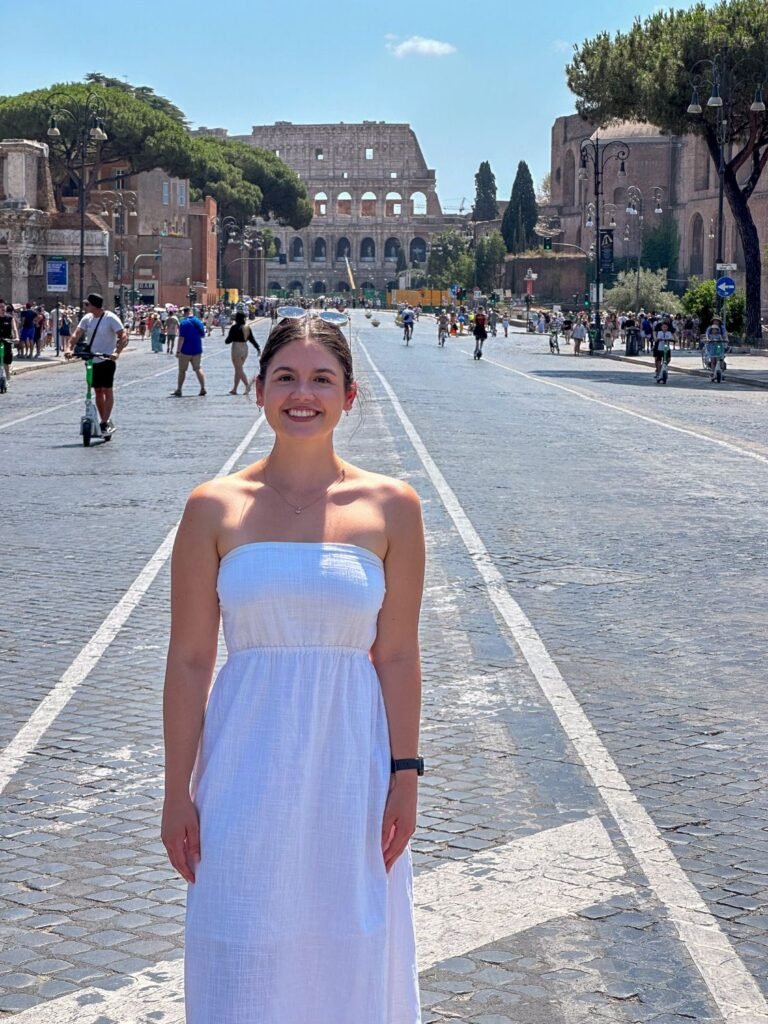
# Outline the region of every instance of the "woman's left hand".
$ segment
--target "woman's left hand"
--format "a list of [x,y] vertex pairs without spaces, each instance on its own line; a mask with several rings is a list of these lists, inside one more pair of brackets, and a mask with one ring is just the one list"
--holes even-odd
[[398,857],[402,854],[415,830],[416,824],[418,793],[418,779],[415,770],[392,774],[390,788],[385,808],[382,827],[382,850],[387,874]]

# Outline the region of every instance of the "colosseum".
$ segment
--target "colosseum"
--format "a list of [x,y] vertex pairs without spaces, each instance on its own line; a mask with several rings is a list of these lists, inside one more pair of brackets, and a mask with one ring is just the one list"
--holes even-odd
[[268,292],[284,289],[299,294],[336,294],[350,290],[344,257],[349,259],[357,287],[369,292],[396,286],[396,268],[425,269],[431,236],[450,225],[464,224],[461,217],[443,214],[437,193],[435,171],[428,168],[416,136],[410,125],[370,121],[354,124],[301,125],[280,121],[272,125],[254,126],[250,135],[235,137],[239,140],[272,151],[301,176],[314,207],[313,223],[301,232],[269,223],[276,237],[278,255],[267,261],[265,278]]

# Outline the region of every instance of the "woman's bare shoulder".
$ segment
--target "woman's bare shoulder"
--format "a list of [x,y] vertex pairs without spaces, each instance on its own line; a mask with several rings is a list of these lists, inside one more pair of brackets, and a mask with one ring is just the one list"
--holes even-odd
[[198,485],[189,495],[185,509],[185,518],[211,522],[215,526],[220,526],[234,504],[240,505],[248,491],[249,483],[245,471],[230,475],[214,478]]
[[418,494],[412,486],[404,481],[397,478],[359,468],[351,465],[347,472],[347,479],[356,483],[372,497],[377,498],[383,505],[395,508],[411,507],[420,508],[420,500]]

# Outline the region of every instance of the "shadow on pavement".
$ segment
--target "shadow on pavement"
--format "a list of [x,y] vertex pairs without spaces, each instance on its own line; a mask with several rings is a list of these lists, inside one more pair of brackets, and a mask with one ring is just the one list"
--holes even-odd
[[[564,369],[542,370],[527,370],[531,375],[546,378],[565,378],[605,384],[614,384],[657,389],[682,388],[689,390],[735,391],[751,390],[756,392],[765,391],[766,386],[752,385],[744,379],[749,371],[739,371],[739,381],[726,378],[721,384],[715,384],[702,376],[671,372],[666,386],[656,384],[653,370],[649,368],[646,372],[629,372],[620,370],[576,369],[571,370]],[[580,357],[583,365],[590,357]]]

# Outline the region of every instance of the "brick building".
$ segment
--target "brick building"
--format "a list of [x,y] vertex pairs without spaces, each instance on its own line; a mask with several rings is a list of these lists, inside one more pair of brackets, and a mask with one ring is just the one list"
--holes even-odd
[[254,146],[271,150],[300,176],[315,210],[311,226],[300,231],[269,222],[278,246],[278,255],[266,262],[264,278],[268,291],[283,289],[303,294],[335,294],[350,291],[344,256],[349,258],[358,288],[381,290],[395,283],[399,252],[403,252],[408,268],[425,269],[430,238],[450,224],[464,224],[463,218],[443,214],[437,193],[435,171],[428,167],[415,134],[410,125],[365,121],[361,124],[298,125],[288,122],[253,127],[251,134],[237,138]]

